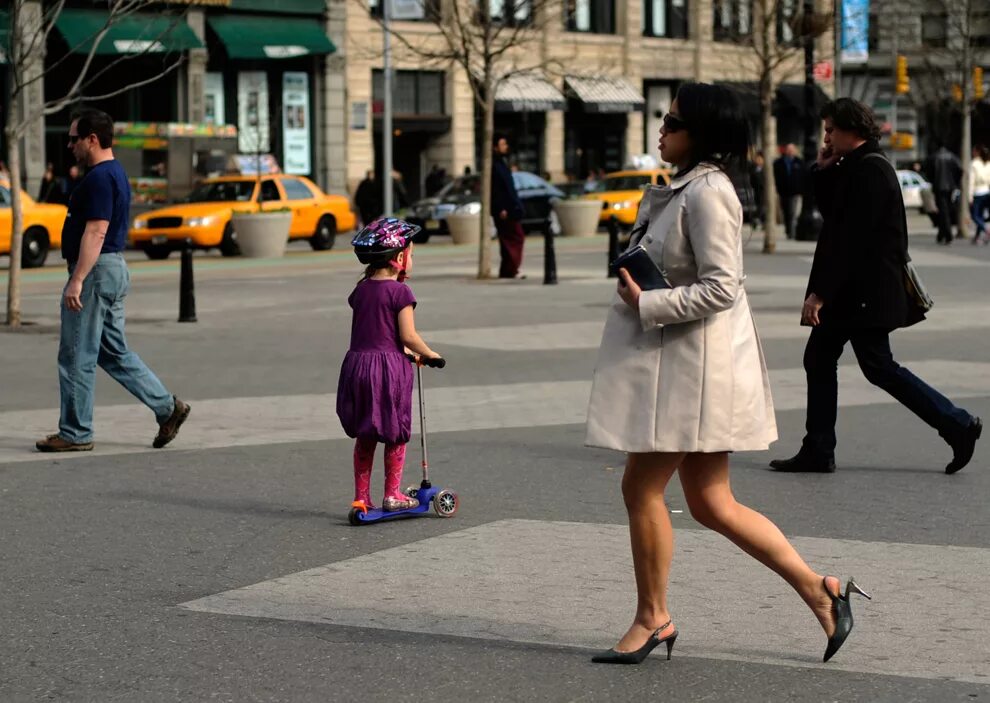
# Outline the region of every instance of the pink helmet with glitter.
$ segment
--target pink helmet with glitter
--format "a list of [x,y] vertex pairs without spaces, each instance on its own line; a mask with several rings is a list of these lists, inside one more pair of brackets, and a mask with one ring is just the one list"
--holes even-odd
[[381,217],[363,227],[353,239],[351,243],[360,262],[364,264],[379,267],[385,267],[403,250],[407,248],[421,228],[398,218]]

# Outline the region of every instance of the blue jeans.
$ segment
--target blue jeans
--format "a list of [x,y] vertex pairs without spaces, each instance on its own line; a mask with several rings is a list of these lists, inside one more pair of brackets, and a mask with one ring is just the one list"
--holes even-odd
[[[122,255],[118,253],[102,253],[83,283],[81,298],[82,310],[74,313],[65,307],[64,294],[61,303],[61,329],[58,359],[61,404],[59,434],[65,440],[75,443],[91,442],[93,437],[92,421],[95,389],[95,374],[97,364],[139,400],[152,410],[159,424],[166,421],[174,411],[174,399],[161,382],[136,354],[128,349],[125,336],[124,300],[129,288],[129,273]],[[75,266],[70,264],[70,274]]]
[[957,437],[972,421],[972,416],[894,360],[889,343],[889,332],[881,329],[852,329],[834,325],[824,324],[813,328],[805,350],[804,362],[807,378],[807,408],[806,431],[802,451],[825,457],[833,457],[837,440],[835,430],[838,396],[837,363],[847,342],[851,343],[861,370],[868,381],[888,393],[949,441]]
[[984,195],[974,196],[971,211],[972,218],[976,226],[976,236],[978,237],[986,233],[986,224],[987,226],[986,213],[990,207],[990,194],[982,194]]

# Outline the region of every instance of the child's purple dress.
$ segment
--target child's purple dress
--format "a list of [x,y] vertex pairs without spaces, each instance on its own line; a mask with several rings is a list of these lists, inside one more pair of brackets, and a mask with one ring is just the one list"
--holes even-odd
[[353,311],[350,349],[345,356],[339,378],[337,394],[337,414],[347,435],[353,438],[371,439],[388,444],[406,444],[411,436],[413,368],[403,352],[403,345],[399,338],[398,312],[407,306],[416,304],[414,295],[407,285],[391,279],[369,279],[359,283],[348,299]]

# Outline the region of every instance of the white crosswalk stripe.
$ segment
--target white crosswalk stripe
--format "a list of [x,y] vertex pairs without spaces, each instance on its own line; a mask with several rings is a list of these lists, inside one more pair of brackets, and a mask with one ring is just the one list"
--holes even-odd
[[[307,394],[299,395],[210,399],[189,399],[194,411],[173,446],[177,449],[202,449],[338,439],[345,436],[335,416],[335,394]],[[436,388],[427,390],[428,427],[431,432],[481,430],[584,424],[591,380],[559,382],[523,383]],[[101,455],[155,451],[148,446],[156,428],[151,413],[133,404],[96,407],[95,418],[96,441]],[[47,460],[53,455],[34,452],[33,443],[51,431],[59,413],[56,409],[0,412],[0,463]],[[928,360],[906,364],[912,371],[953,399],[990,396],[990,363]],[[840,368],[840,405],[857,406],[897,402],[885,393],[867,383],[856,366],[847,365]],[[776,410],[781,411],[805,408],[805,377],[802,367],[770,371]],[[60,459],[81,458],[91,453],[59,454]]]

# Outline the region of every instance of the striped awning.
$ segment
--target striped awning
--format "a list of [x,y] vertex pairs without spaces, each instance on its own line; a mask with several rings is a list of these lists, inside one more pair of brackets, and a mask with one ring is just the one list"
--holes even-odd
[[564,110],[566,102],[561,92],[541,75],[527,72],[510,75],[499,84],[496,90],[496,98],[495,109],[500,112],[543,112],[555,110]]
[[565,83],[568,94],[581,102],[586,112],[603,113],[625,113],[641,110],[645,104],[645,100],[641,93],[625,78],[608,76],[566,76]]

